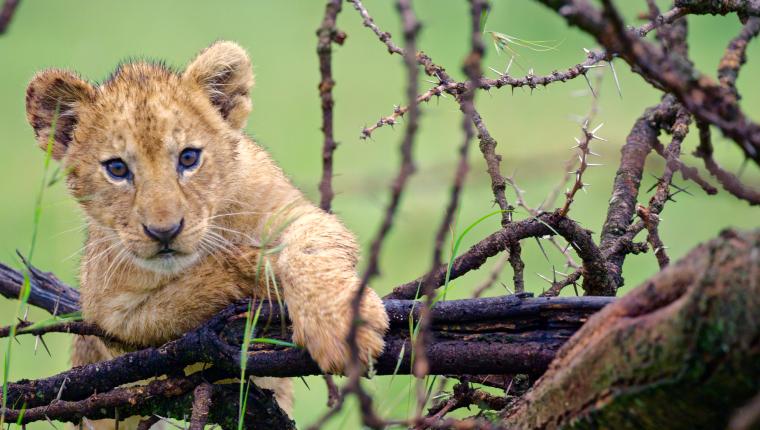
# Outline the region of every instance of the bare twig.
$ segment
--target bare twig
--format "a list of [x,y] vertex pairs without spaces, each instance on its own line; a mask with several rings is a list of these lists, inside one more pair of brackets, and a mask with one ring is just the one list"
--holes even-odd
[[595,134],[602,125],[598,126],[591,131],[587,120],[582,126],[582,137],[576,140],[578,152],[578,158],[579,162],[574,174],[575,178],[574,182],[571,188],[565,193],[566,199],[565,203],[559,212],[562,216],[567,216],[576,193],[587,186],[583,181],[583,175],[588,167],[598,165],[587,161],[592,152],[590,146],[592,139],[601,139]]
[[650,21],[636,29],[637,33],[642,37],[647,35],[651,31],[673,22],[687,15],[688,9],[681,7],[675,7],[665,12],[656,16]]
[[326,3],[325,12],[322,24],[317,31],[318,40],[317,51],[319,59],[321,78],[318,88],[320,94],[322,113],[322,130],[324,134],[324,141],[322,154],[323,170],[322,177],[319,186],[321,196],[320,207],[327,212],[331,212],[331,203],[334,193],[332,186],[333,166],[333,156],[336,146],[333,129],[333,110],[334,102],[332,90],[335,85],[332,75],[332,42],[342,44],[346,37],[345,33],[339,31],[336,27],[336,18],[341,9],[342,0],[331,0]]
[[717,179],[724,189],[736,197],[746,201],[751,205],[760,205],[760,191],[754,189],[742,183],[738,177],[722,168],[713,158],[713,150],[709,125],[701,121],[697,123],[699,130],[699,146],[694,155],[703,159],[705,167],[711,175]]
[[5,1],[0,12],[0,35],[4,34],[7,30],[10,24],[15,13],[17,7],[21,0],[5,0]]
[[738,36],[732,40],[727,47],[723,56],[720,61],[718,69],[718,79],[721,84],[732,92],[734,99],[738,99],[738,92],[735,85],[741,68],[746,63],[746,49],[751,40],[758,36],[760,32],[760,18],[754,17],[748,19]]

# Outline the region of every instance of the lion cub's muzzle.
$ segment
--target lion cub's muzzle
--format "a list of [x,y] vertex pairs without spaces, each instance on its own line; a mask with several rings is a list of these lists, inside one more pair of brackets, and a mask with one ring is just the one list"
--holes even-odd
[[172,241],[181,233],[184,228],[184,217],[179,222],[168,226],[148,225],[143,224],[143,231],[148,237],[161,245],[161,248],[158,254],[175,252],[171,247]]

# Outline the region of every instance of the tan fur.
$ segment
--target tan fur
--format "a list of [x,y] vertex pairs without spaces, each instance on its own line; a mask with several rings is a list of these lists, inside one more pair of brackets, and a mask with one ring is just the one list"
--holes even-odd
[[[246,52],[232,42],[218,42],[200,53],[181,74],[158,65],[139,62],[121,65],[108,81],[95,87],[67,71],[50,70],[39,73],[28,87],[27,114],[43,149],[52,143],[52,154],[68,169],[68,188],[84,209],[88,224],[88,237],[80,271],[83,318],[96,323],[117,338],[134,345],[159,345],[196,327],[232,301],[247,297],[274,297],[273,285],[266,282],[260,263],[269,262],[294,324],[294,342],[305,346],[324,372],[341,372],[348,357],[346,338],[350,322],[350,301],[358,286],[356,271],[358,248],[354,237],[335,216],[316,208],[292,185],[267,153],[241,131],[251,108],[249,91],[253,84],[251,65]],[[381,353],[388,320],[380,298],[370,289],[363,298],[358,342],[364,361]],[[183,219],[185,228],[170,246],[178,252],[168,259],[157,255],[160,246],[144,233],[143,226],[170,226]],[[110,358],[115,352],[91,337],[76,340],[72,363],[79,365]],[[132,181],[117,181],[107,175],[101,162],[115,158],[123,159],[135,176]],[[200,166],[181,175],[176,168],[179,152],[188,147],[202,149]],[[290,383],[273,384],[271,378],[258,381],[275,391],[284,404],[290,396]],[[54,130],[51,122],[60,113]]]

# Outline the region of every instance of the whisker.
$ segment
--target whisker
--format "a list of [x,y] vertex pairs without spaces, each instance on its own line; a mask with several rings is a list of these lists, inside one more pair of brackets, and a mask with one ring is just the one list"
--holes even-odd
[[120,264],[122,258],[126,252],[126,248],[121,248],[110,264],[105,272],[104,286],[109,285],[113,274],[112,269],[115,269],[114,265]]
[[264,213],[265,212],[257,211],[240,211],[242,212],[237,212],[218,214],[207,218],[207,220],[210,220],[225,217],[235,216],[239,215],[260,214]]
[[[114,242],[104,250],[98,254],[93,257],[82,262],[84,264],[93,264],[104,256],[109,254],[114,248],[120,245],[120,241],[116,238],[110,238],[115,240]],[[98,243],[93,243],[86,245],[81,250],[87,250],[93,245]],[[77,252],[66,258],[67,259],[71,258],[79,253],[79,250]]]
[[[205,237],[202,237],[199,243],[199,247],[203,250],[210,256],[215,259],[215,260],[220,267],[225,266],[218,258],[218,256],[211,244],[206,242]],[[225,262],[229,262],[228,261],[222,254],[222,258]]]
[[208,224],[208,228],[212,230],[216,229],[225,232],[236,234],[241,236],[249,241],[250,241],[249,245],[260,247],[261,245],[260,241],[254,237],[233,229],[213,224]]
[[83,224],[73,228],[62,231],[51,236],[51,239],[57,238],[65,234],[75,232],[80,232],[86,229],[88,225],[89,224],[85,223]]

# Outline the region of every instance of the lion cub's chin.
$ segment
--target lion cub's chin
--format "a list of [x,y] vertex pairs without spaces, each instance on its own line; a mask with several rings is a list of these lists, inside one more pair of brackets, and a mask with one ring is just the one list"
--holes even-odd
[[199,253],[195,252],[191,254],[182,254],[160,255],[147,259],[138,257],[133,255],[132,259],[136,265],[142,268],[159,274],[168,275],[174,275],[191,266],[199,260]]

